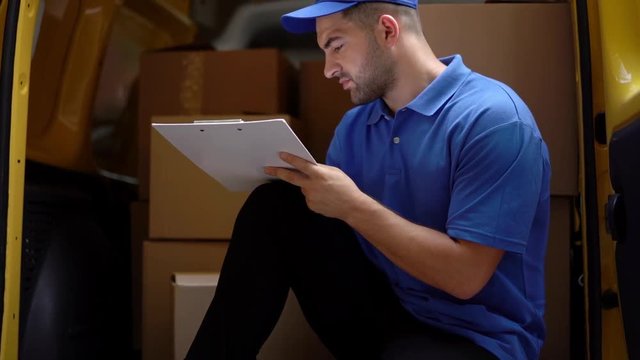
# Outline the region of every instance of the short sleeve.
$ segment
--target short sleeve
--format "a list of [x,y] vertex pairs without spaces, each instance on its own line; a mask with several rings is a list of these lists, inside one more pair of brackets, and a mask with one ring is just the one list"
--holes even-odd
[[465,139],[465,143],[457,154],[452,181],[451,200],[447,223],[447,233],[454,238],[475,242],[513,252],[521,253],[525,251],[541,193],[547,159],[544,155],[545,146],[542,140],[532,128],[520,121],[514,120],[488,129],[470,139]]

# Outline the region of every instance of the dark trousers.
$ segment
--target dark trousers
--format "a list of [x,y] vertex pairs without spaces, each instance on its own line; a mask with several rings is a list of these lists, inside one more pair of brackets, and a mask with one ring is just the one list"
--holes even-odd
[[295,293],[306,319],[322,341],[337,359],[488,359],[493,358],[487,351],[464,338],[432,329],[413,318],[400,304],[384,275],[366,258],[351,228],[341,221],[319,215],[309,210],[299,189],[283,182],[273,182],[259,187],[252,193],[238,215],[215,295],[188,353],[187,359],[254,359],[279,319],[290,288]]

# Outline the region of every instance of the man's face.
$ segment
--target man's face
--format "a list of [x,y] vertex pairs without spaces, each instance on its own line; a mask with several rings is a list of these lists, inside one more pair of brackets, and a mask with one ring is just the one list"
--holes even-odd
[[351,99],[357,105],[366,103],[382,97],[390,91],[395,82],[395,70],[391,55],[383,46],[379,45],[372,32],[362,29],[355,24],[343,19],[342,14],[338,13],[316,19],[317,40],[319,45],[325,53],[325,77],[330,78],[337,78],[344,89],[350,91]]

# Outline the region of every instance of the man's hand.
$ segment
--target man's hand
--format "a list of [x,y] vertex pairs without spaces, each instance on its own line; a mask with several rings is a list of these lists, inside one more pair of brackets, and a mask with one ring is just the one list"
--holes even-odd
[[321,164],[314,164],[291,154],[283,152],[279,157],[296,169],[290,169],[275,167],[265,167],[265,173],[300,187],[305,196],[308,207],[312,210],[325,216],[345,220],[349,214],[366,195],[360,191],[353,181],[343,172],[337,168]]

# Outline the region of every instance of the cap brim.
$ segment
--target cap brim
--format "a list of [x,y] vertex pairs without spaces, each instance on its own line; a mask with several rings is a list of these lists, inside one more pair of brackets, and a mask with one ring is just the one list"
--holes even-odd
[[340,12],[357,4],[357,2],[325,2],[317,3],[284,15],[281,18],[281,23],[285,30],[294,33],[314,32],[316,29],[316,18],[329,15]]

